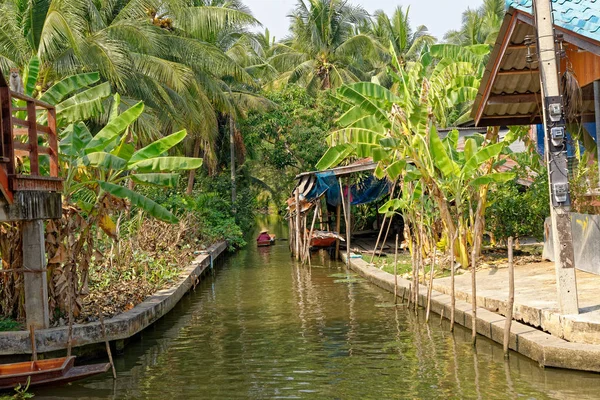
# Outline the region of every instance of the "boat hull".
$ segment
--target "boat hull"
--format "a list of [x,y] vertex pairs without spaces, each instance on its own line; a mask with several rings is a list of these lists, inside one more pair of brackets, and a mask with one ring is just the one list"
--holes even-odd
[[74,367],[75,356],[27,362],[0,365],[0,390],[12,389],[18,385],[27,386],[28,382],[30,386],[64,383],[94,375],[106,372],[110,367],[110,363],[104,363]]

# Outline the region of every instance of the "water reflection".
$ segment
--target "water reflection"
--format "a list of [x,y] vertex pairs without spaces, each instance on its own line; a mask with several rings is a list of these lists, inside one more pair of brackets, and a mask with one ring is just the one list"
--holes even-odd
[[[276,245],[259,250],[251,244],[215,270],[215,276],[204,281],[166,317],[131,343],[122,355],[116,357],[118,379],[113,381],[110,375],[54,389],[35,390],[36,399],[78,398],[82,399],[285,398],[445,398],[499,399],[523,397],[536,399],[555,398],[561,399],[595,397],[598,375],[539,368],[537,364],[515,354],[505,363],[502,347],[483,338],[478,339],[475,352],[470,342],[470,332],[457,327],[453,335],[449,332],[447,323],[439,324],[435,317],[426,325],[421,314],[417,316],[403,305],[394,306],[392,295],[352,276],[342,264],[331,262],[325,254],[314,255],[311,266],[302,266],[290,257],[287,242],[278,240]],[[287,227],[272,223],[269,230],[281,238],[287,237]],[[345,282],[340,276],[351,276]]]

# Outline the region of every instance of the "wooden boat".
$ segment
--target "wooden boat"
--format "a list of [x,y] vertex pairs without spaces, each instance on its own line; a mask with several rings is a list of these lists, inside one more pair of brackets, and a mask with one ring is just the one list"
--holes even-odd
[[276,235],[272,234],[268,236],[270,236],[270,240],[263,240],[261,241],[257,240],[257,246],[259,247],[263,247],[270,246],[275,244],[275,239]]
[[342,241],[346,240],[338,234],[334,232],[322,231],[314,231],[312,236],[310,245],[314,248],[326,248],[334,245],[337,239]]
[[106,372],[110,369],[110,364],[106,363],[78,366],[74,366],[75,356],[66,357],[43,360],[24,362],[0,365],[0,390],[11,389],[20,384],[23,387],[27,385],[29,379],[29,386],[64,383],[88,377]]

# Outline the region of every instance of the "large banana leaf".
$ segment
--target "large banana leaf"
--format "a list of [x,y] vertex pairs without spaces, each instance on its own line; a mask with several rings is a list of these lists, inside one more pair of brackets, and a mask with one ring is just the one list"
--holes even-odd
[[493,173],[482,176],[477,178],[470,182],[471,185],[475,187],[492,183],[503,183],[508,181],[514,179],[516,173],[508,172],[502,172],[500,173]]
[[113,184],[108,182],[98,181],[99,186],[105,191],[115,197],[129,200],[134,205],[145,211],[152,216],[163,221],[177,224],[178,220],[172,213],[162,206],[148,198],[125,187]]
[[104,149],[117,138],[122,133],[140,116],[144,109],[144,105],[143,102],[139,102],[127,110],[111,121],[100,130],[88,144],[85,149],[85,153],[90,153],[100,151]]
[[354,151],[354,147],[350,144],[344,143],[329,148],[319,161],[315,167],[319,170],[323,170],[335,167],[336,166],[343,161]]
[[26,73],[24,77],[24,94],[28,96],[32,96],[38,79],[40,64],[40,59],[35,54],[30,60],[26,70]]
[[180,174],[176,173],[149,173],[145,174],[133,174],[129,177],[135,182],[141,184],[146,184],[162,186],[171,187],[176,187],[180,178]]
[[61,154],[71,157],[79,157],[87,144],[92,140],[92,136],[87,127],[84,123],[80,122],[75,124],[71,124],[64,129],[62,133],[63,137],[60,141],[59,146],[59,150]]
[[103,100],[111,94],[110,83],[104,83],[77,94],[69,98],[56,106],[57,118],[57,124],[62,125],[74,122],[87,120],[104,112]]
[[162,172],[175,172],[185,170],[192,170],[201,167],[203,161],[201,158],[181,157],[155,157],[150,159],[140,161],[129,165],[129,168],[139,173]]
[[155,141],[149,145],[135,152],[130,159],[129,162],[130,165],[135,163],[139,161],[146,160],[154,157],[158,157],[182,141],[187,135],[187,130],[182,130],[177,132]]
[[103,152],[95,152],[93,153],[87,154],[78,160],[76,164],[81,164],[87,166],[109,170],[124,170],[127,164],[127,161],[121,158],[109,153]]
[[500,154],[505,146],[505,142],[502,142],[491,145],[485,146],[478,150],[471,158],[466,160],[466,162],[462,168],[460,173],[463,178],[469,178],[483,163]]
[[99,73],[95,72],[91,73],[87,73],[69,76],[56,83],[51,87],[41,96],[40,100],[53,105],[56,105],[72,93],[73,93],[91,85],[99,81]]
[[448,177],[453,175],[456,176],[460,173],[460,168],[449,156],[444,145],[443,144],[438,135],[437,129],[432,125],[430,133],[429,138],[431,153],[432,157],[437,168],[442,172],[445,177]]

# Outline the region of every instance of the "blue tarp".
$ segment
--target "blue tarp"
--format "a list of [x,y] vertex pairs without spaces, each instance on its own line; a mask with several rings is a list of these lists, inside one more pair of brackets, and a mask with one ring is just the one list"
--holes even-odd
[[[351,185],[351,204],[354,205],[366,204],[377,200],[389,193],[391,185],[386,179],[379,180],[373,176],[369,177],[354,185]],[[332,171],[326,171],[324,172],[315,174],[316,178],[315,184],[307,196],[307,200],[311,201],[325,194],[328,205],[335,206],[341,204],[341,196],[339,182]],[[343,193],[346,197],[347,190],[346,188]]]

